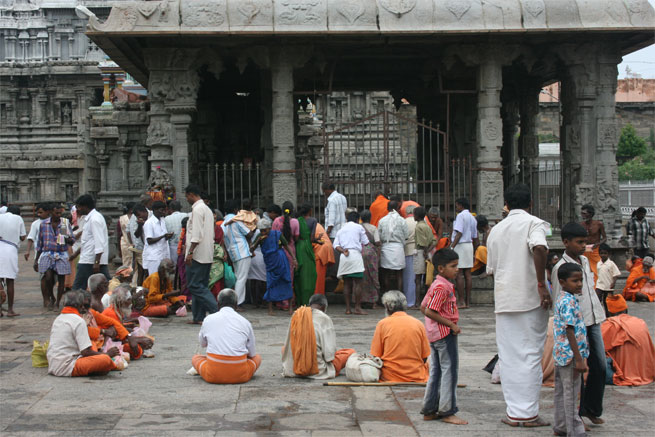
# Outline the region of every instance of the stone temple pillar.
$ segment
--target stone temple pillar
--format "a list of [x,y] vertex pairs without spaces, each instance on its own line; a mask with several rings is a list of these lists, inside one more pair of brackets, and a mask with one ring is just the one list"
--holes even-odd
[[500,219],[503,205],[503,185],[501,155],[502,140],[502,121],[500,113],[501,102],[500,95],[502,88],[502,67],[500,60],[489,57],[481,62],[478,73],[478,109],[477,132],[478,147],[477,154],[477,165],[478,169],[477,178],[477,212],[486,216],[491,220]]
[[620,213],[618,203],[618,174],[615,156],[618,139],[618,131],[615,115],[615,96],[617,77],[617,66],[621,59],[618,48],[608,45],[583,44],[579,45],[564,45],[558,51],[558,55],[564,60],[566,67],[562,84],[563,130],[561,134],[564,172],[563,177],[564,197],[562,206],[564,223],[571,221],[579,221],[581,205],[592,204],[596,210],[596,218],[604,221],[608,237],[618,237],[620,230]]
[[539,210],[540,197],[539,164],[539,142],[537,125],[539,109],[539,100],[540,88],[537,84],[526,83],[521,86],[519,106],[520,118],[520,155],[523,160],[521,168],[521,181],[529,185],[531,189],[533,206],[532,213],[536,215]]
[[295,157],[294,138],[293,63],[280,51],[271,52],[272,105],[272,111],[271,134],[273,146],[273,202],[280,205],[285,201],[289,200],[296,203],[297,199],[297,186],[295,173],[296,163]]

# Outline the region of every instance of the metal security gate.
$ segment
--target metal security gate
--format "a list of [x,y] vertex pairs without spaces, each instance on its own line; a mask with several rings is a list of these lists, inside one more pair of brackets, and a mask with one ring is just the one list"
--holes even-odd
[[397,112],[383,111],[352,123],[330,129],[323,127],[324,144],[321,156],[313,160],[303,160],[300,181],[300,199],[318,207],[318,213],[322,216],[325,199],[321,192],[321,183],[328,180],[335,184],[338,191],[346,196],[349,205],[361,209],[368,208],[379,190],[388,196],[399,195],[404,199],[412,199],[427,207],[436,206],[442,211],[442,217],[452,217],[454,196],[471,196],[471,159],[450,159],[446,133],[430,122],[421,121]]

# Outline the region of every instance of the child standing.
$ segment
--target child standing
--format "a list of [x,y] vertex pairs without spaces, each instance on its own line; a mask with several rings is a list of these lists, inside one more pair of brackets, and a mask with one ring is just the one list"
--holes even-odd
[[614,262],[609,258],[610,254],[610,246],[604,243],[599,245],[599,253],[601,260],[597,264],[597,273],[596,292],[604,308],[607,316],[609,314],[606,300],[608,295],[612,295],[617,278],[622,274]]
[[583,286],[583,271],[579,264],[573,263],[565,263],[560,265],[557,271],[558,282],[562,290],[557,299],[554,311],[554,320],[553,325],[554,341],[553,356],[555,363],[555,388],[554,399],[555,413],[554,434],[558,436],[586,436],[584,424],[579,414],[577,401],[580,394],[582,375],[587,369],[586,359],[589,355],[585,326],[577,296],[581,294]]
[[422,411],[425,420],[433,420],[440,419],[444,422],[459,425],[466,425],[468,422],[456,416],[458,409],[456,403],[456,391],[458,375],[458,356],[457,335],[462,332],[457,324],[459,317],[453,285],[450,281],[454,280],[458,273],[458,255],[453,249],[442,249],[435,253],[432,261],[438,273],[421,304],[421,310],[425,317],[426,331],[432,350],[430,375],[426,388]]
[[603,410],[603,402],[607,367],[606,365],[604,344],[600,326],[606,318],[604,309],[596,293],[594,286],[594,275],[590,268],[588,259],[584,256],[587,240],[587,230],[578,223],[568,223],[562,227],[561,237],[565,247],[565,252],[560,260],[553,270],[553,297],[558,297],[561,289],[557,274],[559,267],[565,263],[575,263],[581,267],[583,279],[582,291],[578,299],[581,312],[587,332],[587,338],[589,349],[589,372],[582,388],[580,406],[580,416],[589,418],[593,424],[601,424],[605,422],[601,417]]

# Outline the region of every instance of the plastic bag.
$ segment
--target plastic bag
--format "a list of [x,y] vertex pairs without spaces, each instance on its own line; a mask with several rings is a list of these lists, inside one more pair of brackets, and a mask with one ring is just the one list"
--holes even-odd
[[109,338],[107,338],[102,348],[102,352],[106,353],[110,348],[117,347],[119,351],[119,354],[111,358],[116,365],[118,371],[125,370],[128,366],[128,360],[124,355],[129,355],[129,353],[123,351],[123,344],[120,342],[116,342]]
[[225,288],[234,288],[234,287],[236,283],[236,277],[234,273],[233,268],[228,263],[224,263],[224,273],[223,275]]
[[186,305],[184,305],[177,309],[175,315],[179,317],[183,317],[187,316],[187,310]]
[[152,323],[147,317],[143,316],[139,316],[138,319],[139,326],[132,331],[132,335],[139,337],[144,337],[148,336],[148,333],[149,329],[152,325]]
[[347,380],[354,382],[378,382],[380,377],[380,370],[384,364],[381,359],[368,353],[353,353],[348,359],[345,367]]
[[49,344],[49,342],[40,343],[38,340],[33,340],[33,349],[31,353],[32,365],[37,368],[42,367],[48,367],[47,353],[47,349]]

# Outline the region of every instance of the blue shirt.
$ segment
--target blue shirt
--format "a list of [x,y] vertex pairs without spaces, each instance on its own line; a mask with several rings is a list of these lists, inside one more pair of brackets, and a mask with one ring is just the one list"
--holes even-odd
[[250,244],[246,236],[251,232],[241,221],[233,221],[226,225],[222,225],[224,232],[224,243],[230,257],[230,258],[234,263],[244,258],[252,256],[249,248]]
[[566,366],[573,360],[574,355],[566,335],[566,330],[567,326],[573,326],[578,348],[582,358],[588,358],[589,351],[584,320],[582,316],[578,300],[576,296],[566,291],[562,291],[559,296],[555,306],[553,328],[554,338],[553,357],[556,365],[561,367]]

